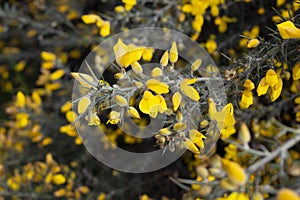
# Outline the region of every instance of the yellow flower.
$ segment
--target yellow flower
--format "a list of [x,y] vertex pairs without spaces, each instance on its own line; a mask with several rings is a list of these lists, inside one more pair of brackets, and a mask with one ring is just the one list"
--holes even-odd
[[191,70],[193,71],[197,71],[200,66],[201,66],[202,60],[200,59],[198,59],[194,61],[191,66]]
[[56,57],[56,55],[50,52],[42,51],[41,54],[41,58],[45,61],[55,61]]
[[195,129],[192,129],[191,131],[190,129],[189,136],[193,143],[195,143],[198,147],[202,149],[204,148],[204,144],[203,139],[204,139],[207,137],[202,134],[202,133]]
[[175,40],[172,44],[170,51],[170,62],[173,63],[177,62],[178,58],[178,52],[176,43]]
[[266,94],[269,88],[269,84],[266,82],[266,78],[264,78],[266,77],[262,78],[257,88],[257,92],[258,96],[260,96]]
[[266,78],[265,80],[268,85],[273,86],[277,84],[278,82],[278,76],[274,70],[273,69],[269,69],[266,74]]
[[115,111],[111,111],[109,115],[109,120],[107,121],[107,125],[108,123],[115,124],[119,123],[120,119],[120,113]]
[[140,119],[140,116],[137,110],[133,107],[129,107],[128,110],[129,115],[134,118]]
[[187,138],[186,137],[183,143],[184,147],[195,154],[199,154],[200,152],[196,145],[189,139]]
[[260,42],[259,41],[258,39],[252,39],[248,42],[247,47],[250,48],[254,48],[258,46]]
[[178,111],[176,110],[178,109],[180,104],[182,100],[182,97],[180,93],[179,92],[175,92],[173,96],[172,97],[172,102],[174,111]]
[[83,15],[81,18],[84,23],[87,24],[91,24],[95,23],[100,20],[101,22],[101,18],[97,15],[93,14],[86,14],[88,15]]
[[154,78],[162,76],[162,71],[159,67],[155,67],[151,72],[151,76]]
[[191,86],[189,85],[194,83],[198,80],[194,78],[195,79],[183,79],[180,84],[180,88],[181,92],[194,101],[198,101],[200,100],[200,96],[196,89],[195,89]]
[[137,62],[135,62],[131,64],[132,70],[137,74],[142,74],[143,73],[143,69],[142,66]]
[[60,79],[64,74],[64,70],[63,69],[59,69],[57,70],[52,73],[51,74],[49,78],[51,79],[49,80],[53,80],[52,81]]
[[52,178],[52,182],[56,185],[61,185],[65,183],[66,182],[66,178],[61,174],[56,174],[58,175],[54,175]]
[[283,82],[281,78],[279,76],[278,80],[279,80],[277,84],[272,87],[270,87],[270,97],[272,102],[276,100],[280,95],[282,90]]
[[15,70],[19,72],[23,71],[26,65],[26,61],[24,60],[19,61],[17,64],[16,62],[15,69]]
[[228,138],[233,134],[236,132],[234,125],[235,125],[235,121],[233,113],[233,107],[231,103],[227,104],[221,111],[217,112],[216,107],[212,99],[209,99],[209,111],[208,109],[210,119],[213,120],[215,120],[217,123],[218,130],[220,131],[221,135],[221,139],[224,140]]
[[253,90],[255,87],[254,83],[249,79],[247,79],[244,84],[245,85],[243,85],[246,90]]
[[204,23],[204,18],[202,14],[198,14],[200,15],[196,15],[194,21],[192,22],[192,26],[195,31],[200,33],[202,31],[202,27]]
[[104,21],[101,26],[100,31],[100,35],[103,37],[105,37],[109,35],[110,33],[110,22],[108,21]]
[[277,25],[277,27],[281,36],[283,39],[287,39],[300,38],[300,29],[295,26],[291,21],[286,21],[284,22],[283,22]]
[[300,78],[300,62],[298,62],[293,68],[292,70],[293,74],[293,80],[299,80]]
[[167,66],[168,62],[168,58],[169,56],[168,51],[165,51],[160,60],[160,64],[164,67]]
[[153,56],[154,48],[145,48],[142,55],[142,59],[146,61],[151,61]]
[[226,159],[222,159],[222,165],[223,167],[226,172],[229,179],[233,184],[241,186],[245,184],[247,180],[247,176],[245,171],[239,164]]
[[247,108],[251,105],[253,104],[253,99],[252,92],[249,90],[244,90],[242,96],[240,103],[240,107],[243,109]]
[[163,113],[166,109],[167,111],[167,106],[165,101],[164,98],[160,95],[155,96],[149,91],[145,91],[143,95],[143,97],[139,104],[139,108],[143,113],[148,114],[152,117],[154,118],[157,116],[158,112],[161,113]]
[[207,48],[208,53],[213,54],[217,48],[217,43],[214,41],[216,40],[210,39],[205,43],[206,50]]
[[283,189],[280,189],[277,195],[277,200],[299,200],[300,198],[298,194],[294,191],[290,189],[286,188],[281,188]]
[[87,116],[86,115],[86,120],[88,120],[88,118],[89,117],[91,118],[89,120],[88,123],[89,126],[97,125],[101,125],[99,124],[101,123],[99,118],[96,112],[93,113],[89,116]]
[[122,107],[125,106],[127,106],[128,102],[127,101],[125,97],[124,99],[124,97],[120,95],[116,95],[114,98],[118,105]]
[[121,1],[125,4],[125,8],[127,11],[131,10],[134,5],[136,5],[136,0],[123,0]]
[[133,63],[137,61],[142,57],[143,50],[144,49],[140,47],[136,47],[132,45],[125,45],[121,39],[118,39],[117,43],[115,44],[113,48],[116,60],[118,64],[122,67],[127,67]]
[[146,83],[148,89],[153,91],[157,93],[158,94],[165,94],[169,92],[169,86],[166,84],[158,80],[154,79],[149,79]]
[[240,127],[239,132],[238,138],[239,138],[242,143],[245,144],[249,143],[251,139],[251,135],[249,129],[246,124],[246,123],[243,122]]
[[244,193],[233,192],[225,199],[228,200],[249,200],[249,198],[248,194]]
[[90,98],[86,97],[84,97],[80,99],[78,105],[78,113],[81,114],[85,112],[90,104],[91,103]]
[[16,106],[22,108],[24,108],[26,103],[26,99],[24,94],[20,91],[17,92],[16,101]]

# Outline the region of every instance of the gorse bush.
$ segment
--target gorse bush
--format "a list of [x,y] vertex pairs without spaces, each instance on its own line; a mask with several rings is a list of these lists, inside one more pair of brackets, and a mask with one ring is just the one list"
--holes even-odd
[[[111,1],[13,1],[1,2],[0,49],[1,94],[0,153],[0,199],[173,199],[262,200],[260,199],[299,200],[300,86],[300,71],[299,42],[300,36],[299,1],[273,1],[206,1],[202,0],[168,1],[140,1],[133,0]],[[144,174],[128,174],[103,166],[85,150],[85,133],[88,138],[89,131],[77,133],[79,127],[100,128],[106,136],[97,138],[97,145],[113,151],[118,146],[134,152],[145,152],[158,149],[175,154],[183,150],[188,150],[173,164],[157,171]],[[206,50],[216,64],[206,60],[200,55],[193,55],[193,61],[186,61],[182,56],[186,51],[184,43],[172,39],[165,50],[143,45],[139,40],[126,41],[121,38],[115,41],[111,50],[114,60],[100,77],[96,71],[108,60],[98,44],[116,33],[140,27],[160,27],[167,32],[168,28],[184,33]],[[159,121],[163,125],[148,138],[133,137],[142,132],[153,119]],[[139,127],[134,134],[126,134],[131,131],[128,118]],[[91,50],[96,54],[94,62],[84,60]],[[224,90],[209,91],[209,83],[222,83],[215,86]],[[79,70],[81,63],[87,71]]]

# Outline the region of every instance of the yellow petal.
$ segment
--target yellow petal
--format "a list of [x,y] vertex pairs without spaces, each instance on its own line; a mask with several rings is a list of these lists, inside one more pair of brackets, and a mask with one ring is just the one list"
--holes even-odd
[[163,67],[167,66],[168,64],[168,60],[169,54],[168,56],[168,51],[165,51],[161,58],[160,63]]
[[258,96],[260,96],[266,94],[269,88],[269,84],[266,83],[266,78],[264,78],[266,77],[262,78],[257,88],[257,92]]
[[173,96],[172,97],[172,102],[174,111],[178,111],[176,110],[178,109],[180,104],[182,100],[182,97],[180,93],[179,92],[175,92]]
[[52,182],[56,185],[61,185],[65,183],[66,182],[66,178],[61,174],[56,174],[58,175],[54,175],[52,178]]
[[148,89],[153,91],[157,93],[158,94],[165,94],[169,92],[169,86],[166,84],[158,80],[154,79],[151,79],[146,82],[146,84]]
[[153,56],[154,48],[145,48],[142,55],[142,59],[146,61],[151,61]]
[[186,129],[186,127],[187,127],[185,123],[181,122],[178,122],[174,124],[173,129],[178,132]]
[[281,188],[283,189],[280,189],[277,195],[277,200],[299,200],[300,198],[298,194],[294,191],[290,189],[286,188]]
[[277,25],[277,27],[282,38],[285,39],[300,38],[300,29],[299,29],[290,21],[287,21],[283,22]]
[[20,91],[17,92],[16,101],[16,106],[22,108],[24,108],[26,103],[26,99],[24,94]]
[[50,79],[51,81],[52,79],[52,81],[60,79],[64,74],[64,70],[63,69],[59,69],[57,70],[52,73],[51,72]]
[[[101,123],[99,118],[97,114],[98,113],[92,113],[90,116],[90,118],[88,124],[90,126],[96,125],[100,125],[100,123]],[[88,116],[86,116],[86,119],[88,119]]]
[[293,75],[293,80],[299,80],[300,78],[300,62],[299,62],[293,67],[292,71]]
[[151,76],[154,78],[162,76],[162,71],[159,67],[155,67],[151,72]]
[[251,105],[253,104],[253,99],[252,92],[249,90],[244,90],[242,96],[240,104],[243,109],[246,108],[247,108]]
[[208,110],[209,114],[209,117],[212,118],[215,114],[216,113],[217,113],[216,107],[214,101],[210,98],[208,99],[209,107],[209,112]]
[[200,100],[200,96],[196,89],[195,89],[191,86],[184,86],[180,87],[182,93],[183,93],[187,96],[194,101],[198,101]]
[[168,109],[167,106],[166,102],[163,96],[159,95],[156,95],[156,96],[159,100],[159,104],[161,107],[162,108],[158,111],[161,113],[162,113]]
[[122,56],[119,62],[121,63],[118,63],[122,66],[127,67],[133,63],[141,59],[143,51],[143,48],[139,47],[135,47],[137,48],[129,49],[127,50],[126,54]]
[[252,39],[248,42],[247,47],[250,48],[254,48],[258,46],[260,42],[259,41],[258,39]]
[[81,17],[82,21],[86,24],[91,24],[95,23],[99,20],[101,20],[101,19],[98,15],[92,14],[86,14],[88,15],[84,15]]
[[197,71],[201,65],[202,63],[202,59],[198,59],[194,61],[191,66],[191,70],[193,71]]
[[173,133],[172,131],[171,131],[167,128],[163,128],[159,130],[159,133],[163,135],[169,135]]
[[269,69],[266,74],[266,80],[265,78],[266,83],[270,85],[271,86],[273,86],[278,83],[278,76],[274,70],[273,69]]
[[140,116],[137,110],[133,107],[129,107],[128,110],[129,115],[134,118],[140,119]]
[[103,37],[105,37],[109,35],[110,33],[110,23],[107,21],[106,21],[102,23],[100,31],[100,35]]
[[86,97],[82,97],[84,98],[81,98],[78,104],[78,113],[81,114],[85,112],[90,104],[91,103],[90,98]]
[[253,90],[255,87],[254,83],[249,79],[247,79],[244,84],[245,85],[243,85],[246,90]]
[[272,102],[276,100],[280,95],[282,90],[283,82],[281,78],[279,78],[279,80],[277,84],[272,87],[270,87],[271,91],[270,89],[270,97]]
[[54,61],[56,59],[56,55],[50,52],[42,51],[41,54],[41,58],[45,61]]
[[170,62],[173,63],[177,62],[178,58],[178,52],[176,43],[175,40],[172,44],[170,51]]
[[95,80],[90,76],[86,74],[80,73],[76,73],[74,72],[70,74],[74,77],[72,78],[74,78],[79,82],[81,86],[89,88],[95,88],[95,87],[97,84]]
[[40,106],[42,102],[40,95],[36,92],[34,91],[32,94],[32,99],[34,103],[38,106]]
[[125,45],[121,39],[118,39],[117,43],[113,46],[113,48],[116,60],[118,64],[122,67],[124,67],[121,62],[121,60],[125,53],[127,52],[128,48],[126,44]]
[[120,95],[116,95],[114,98],[116,102],[117,102],[119,106],[127,106],[128,102],[127,101],[125,97],[124,99],[124,97]]
[[247,176],[244,169],[237,163],[230,161],[226,159],[222,159],[222,163],[223,167],[226,172],[228,177],[233,184],[241,186],[245,184],[247,180]]
[[149,113],[150,117],[155,118],[157,117],[158,113],[162,110],[163,110],[162,106],[158,104],[156,104],[151,106],[150,105]]
[[137,62],[135,62],[131,64],[132,70],[137,74],[142,74],[143,73],[143,69],[142,66]]
[[200,152],[198,148],[196,146],[190,139],[186,138],[185,137],[185,142],[184,140],[183,144],[185,147],[187,149],[195,154],[199,154]]
[[65,115],[66,115],[66,118],[68,122],[73,123],[77,117],[77,114],[73,111],[69,110],[71,111],[67,111]]

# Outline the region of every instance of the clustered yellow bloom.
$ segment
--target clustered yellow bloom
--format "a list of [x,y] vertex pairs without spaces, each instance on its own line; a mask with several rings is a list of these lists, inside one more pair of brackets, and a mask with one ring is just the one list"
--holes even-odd
[[167,105],[164,98],[160,95],[154,95],[149,91],[146,90],[143,95],[143,97],[139,104],[139,108],[143,113],[148,114],[153,118],[156,118],[159,111],[160,114],[161,113],[165,112],[167,109]]
[[253,98],[252,91],[255,87],[254,83],[249,79],[247,79],[244,84],[243,87],[244,85],[245,90],[243,92],[242,97],[240,103],[240,107],[243,109],[247,108],[251,105],[253,104]]
[[258,96],[265,95],[269,90],[269,95],[272,102],[276,100],[280,95],[282,90],[283,82],[279,75],[272,69],[269,69],[267,72],[265,77],[261,79],[261,80],[257,88],[257,92]]
[[81,17],[82,21],[86,24],[96,24],[97,27],[100,28],[100,32],[99,33],[102,37],[106,37],[106,36],[110,35],[110,22],[108,21],[103,20],[100,16],[93,14],[86,14]]
[[234,126],[235,124],[235,120],[233,112],[234,112],[232,104],[230,103],[225,106],[224,107],[221,111],[217,111],[216,108],[215,104],[212,99],[209,99],[209,118],[212,120],[216,121],[218,130],[220,131],[221,135],[221,139],[224,140],[230,137],[230,136],[236,132],[236,130]]

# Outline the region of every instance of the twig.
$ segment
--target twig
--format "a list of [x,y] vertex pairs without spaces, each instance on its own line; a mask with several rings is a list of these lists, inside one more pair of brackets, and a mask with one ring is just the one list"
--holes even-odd
[[[281,153],[288,150],[289,149],[295,145],[300,141],[300,134],[296,134],[295,137],[294,137],[289,140],[284,144],[276,150],[274,151],[264,158],[258,161],[249,167],[247,170],[248,173],[252,173],[263,167],[266,164],[272,160]],[[300,130],[294,129],[292,130],[299,132]]]

